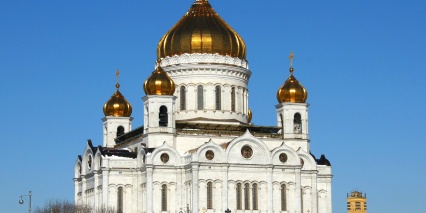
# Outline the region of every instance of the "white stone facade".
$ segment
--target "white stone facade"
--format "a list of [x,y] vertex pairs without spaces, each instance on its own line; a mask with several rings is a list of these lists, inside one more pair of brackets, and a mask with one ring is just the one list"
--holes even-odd
[[159,59],[156,65],[161,67],[176,84],[174,95],[148,95],[142,98],[144,114],[144,126],[132,129],[132,118],[108,116],[103,119],[103,146],[93,146],[92,142],[88,141],[83,155],[79,156],[74,167],[75,203],[90,205],[94,210],[106,207],[112,208],[121,213],[223,213],[228,209],[233,213],[332,213],[332,175],[330,162],[323,155],[318,159],[311,155],[308,122],[308,103],[279,103],[276,107],[277,118],[275,126],[255,126],[249,123],[249,94],[248,85],[251,74],[246,60],[226,55],[203,53],[182,54]]
[[[280,213],[331,213],[331,166],[325,158],[316,159],[310,154],[308,124],[308,103],[281,103],[276,106],[277,116],[277,127],[256,127],[247,123],[248,99],[247,86],[250,72],[246,67],[226,64],[206,64],[192,60],[190,64],[165,64],[163,68],[176,83],[176,91],[174,96],[162,96],[150,95],[143,98],[145,126],[131,131],[131,118],[114,119],[109,117],[104,118],[104,128],[112,130],[122,125],[127,133],[114,140],[110,139],[117,131],[106,131],[103,146],[94,147],[89,140],[83,155],[79,157],[75,165],[75,203],[80,204],[90,204],[94,209],[106,206],[127,213],[177,213],[181,212],[214,213],[223,212],[227,209],[237,213],[257,212]],[[196,109],[197,97],[196,85],[204,85],[203,110]],[[221,109],[214,109],[215,92],[214,85],[220,85],[222,102]],[[186,110],[180,110],[180,93],[179,89],[183,84],[186,88]],[[235,108],[231,108],[229,101],[232,87],[236,88]]]

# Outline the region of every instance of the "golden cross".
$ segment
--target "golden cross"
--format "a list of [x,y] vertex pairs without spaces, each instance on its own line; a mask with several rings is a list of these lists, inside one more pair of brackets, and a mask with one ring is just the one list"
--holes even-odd
[[118,84],[118,82],[120,72],[118,68],[116,71],[116,84]]
[[292,67],[293,57],[294,59],[294,55],[291,51],[289,57],[290,63],[290,67]]

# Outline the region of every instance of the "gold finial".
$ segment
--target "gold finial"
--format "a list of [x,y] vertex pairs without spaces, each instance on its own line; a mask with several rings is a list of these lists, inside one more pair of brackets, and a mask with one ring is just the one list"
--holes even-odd
[[294,56],[294,55],[291,50],[289,57],[290,63],[290,67],[289,72],[290,70],[290,75],[293,75],[293,71],[294,71],[292,64]]
[[117,91],[120,86],[118,82],[119,80],[119,76],[120,72],[118,68],[116,71],[116,85]]
[[290,64],[291,69],[293,67],[292,64],[294,56],[294,55],[291,51],[289,56]]

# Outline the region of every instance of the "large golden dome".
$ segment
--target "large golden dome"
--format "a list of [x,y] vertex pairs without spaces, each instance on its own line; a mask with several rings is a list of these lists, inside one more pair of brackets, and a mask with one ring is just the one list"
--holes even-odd
[[116,87],[116,91],[108,101],[104,104],[103,109],[104,115],[107,116],[126,117],[130,117],[132,112],[132,107],[130,104],[119,91],[120,86],[117,82]]
[[216,13],[207,0],[196,0],[186,14],[182,17],[180,21],[176,24],[163,36],[158,45],[157,50],[157,58],[163,58],[167,56],[180,55],[186,53],[208,53],[213,54],[228,55],[232,57],[237,57],[241,59],[246,59],[246,47],[242,38]]
[[145,82],[144,85],[144,90],[147,96],[148,95],[173,95],[175,90],[175,83],[160,66],[157,67],[157,68]]
[[290,71],[290,75],[289,77],[278,91],[277,94],[277,99],[279,103],[285,102],[296,103],[305,103],[307,99],[308,94],[307,91],[299,82],[293,75],[294,70],[291,66]]

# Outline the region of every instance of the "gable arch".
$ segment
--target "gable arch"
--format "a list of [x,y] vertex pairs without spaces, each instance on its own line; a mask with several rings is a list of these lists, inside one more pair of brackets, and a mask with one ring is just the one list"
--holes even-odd
[[297,152],[301,160],[303,160],[304,163],[302,167],[302,170],[316,170],[316,162],[314,158],[308,153],[299,148]]
[[77,160],[74,167],[74,178],[80,178],[81,172],[82,174],[82,169],[81,171],[82,167],[81,156],[78,156]]
[[[228,146],[226,150],[226,157],[228,163],[251,164],[271,164],[271,154],[268,147],[264,142],[259,139],[255,137],[247,130],[245,134],[233,140]],[[245,146],[251,147],[252,153],[251,157],[247,158],[242,156],[242,148]]]
[[[298,154],[295,150],[288,146],[283,142],[280,146],[273,149],[271,153],[272,163],[275,165],[293,165],[291,166],[299,165],[300,163],[300,158]],[[283,163],[283,162],[280,161],[280,155],[283,153],[287,155],[287,161]]]
[[[150,162],[154,165],[172,165],[177,166],[181,165],[181,157],[179,153],[178,153],[176,149],[170,146],[165,142],[164,141],[163,145],[155,149],[150,156]],[[169,160],[165,163],[162,162],[160,158],[160,157],[163,153],[167,154],[169,156]],[[147,158],[148,160],[148,155]]]
[[[87,147],[82,158],[82,164],[81,162],[82,168],[82,175],[86,175],[90,173],[93,169],[94,154],[93,153],[91,148],[89,147]],[[90,160],[90,164],[91,164],[89,168],[89,158]]]
[[[225,151],[222,147],[215,143],[211,140],[208,140],[210,141],[204,144],[197,150],[196,155],[195,155],[193,160],[201,162],[212,162],[216,163],[220,162],[224,162],[225,158]],[[213,159],[209,160],[206,155],[207,154],[206,152],[210,150],[213,151],[214,155]]]
[[146,153],[144,149],[142,148],[144,147],[141,147],[138,152],[137,155],[137,167],[140,168],[144,167],[144,166],[146,163]]
[[101,166],[102,156],[99,150],[95,153],[93,160],[95,161],[91,164],[93,164],[93,170],[100,170],[102,165]]

